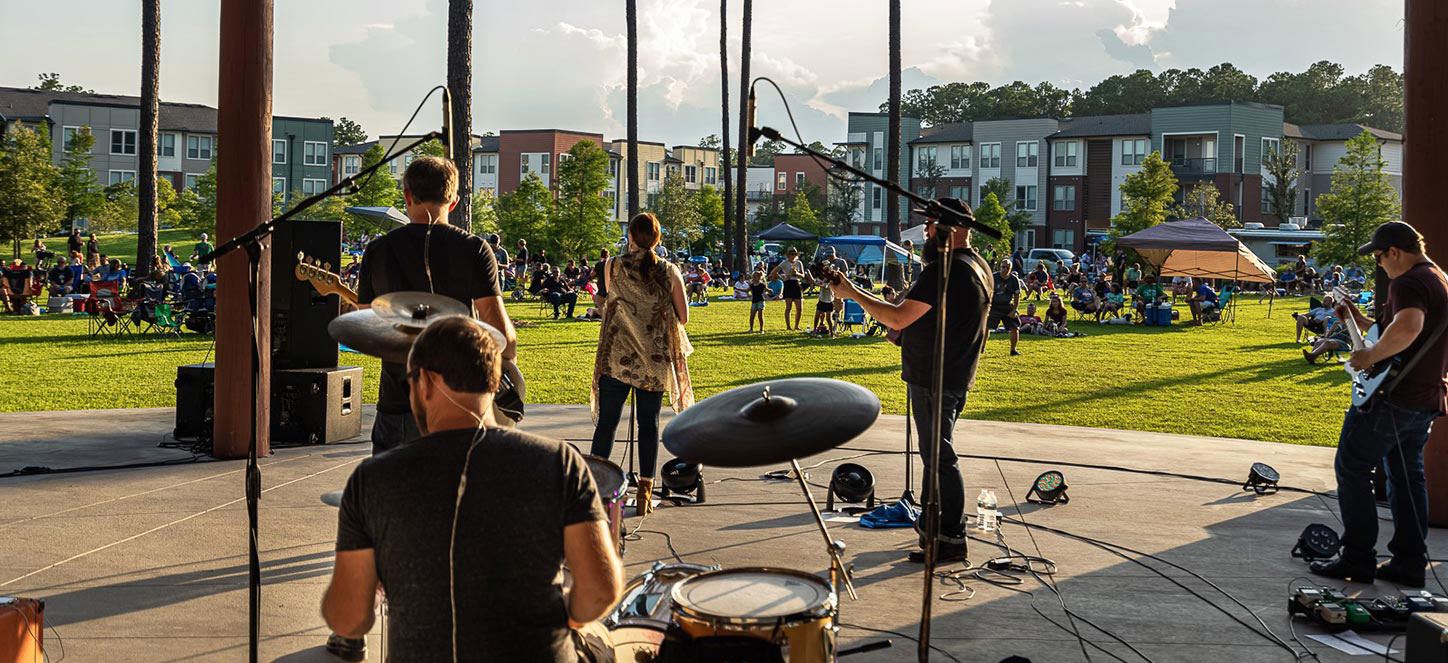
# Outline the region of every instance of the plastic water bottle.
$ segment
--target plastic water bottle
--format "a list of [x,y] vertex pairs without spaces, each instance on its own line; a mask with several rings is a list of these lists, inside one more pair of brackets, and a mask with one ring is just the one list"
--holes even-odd
[[998,504],[997,497],[993,491],[987,491],[987,498],[985,508],[988,521],[987,531],[993,531],[999,528],[999,523],[1000,513],[997,508]]
[[996,523],[996,500],[994,494],[990,491],[982,489],[979,494],[977,502],[976,529],[985,532],[995,531]]

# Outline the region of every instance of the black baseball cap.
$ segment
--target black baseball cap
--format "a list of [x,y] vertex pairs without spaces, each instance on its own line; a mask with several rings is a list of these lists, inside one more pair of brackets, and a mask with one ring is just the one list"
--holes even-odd
[[1420,233],[1409,224],[1399,221],[1390,221],[1380,225],[1374,230],[1371,241],[1358,248],[1358,255],[1368,255],[1376,251],[1384,251],[1390,248],[1395,248],[1414,253],[1421,252],[1423,239]]
[[[952,197],[943,197],[935,200],[940,206],[965,218],[974,221],[975,219],[973,211],[968,203],[958,198]],[[911,210],[917,214],[928,216],[932,215],[931,211],[923,208],[916,208]]]

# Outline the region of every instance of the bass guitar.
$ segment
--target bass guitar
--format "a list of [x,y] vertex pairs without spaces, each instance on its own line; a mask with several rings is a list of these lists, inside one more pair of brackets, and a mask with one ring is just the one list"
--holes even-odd
[[[523,420],[525,408],[526,386],[523,376],[513,361],[503,359],[502,374],[499,390],[494,397],[494,411],[496,423],[508,427],[514,427]],[[331,267],[299,252],[294,274],[298,280],[306,281],[321,295],[336,295],[343,301],[354,306],[358,305],[358,296],[338,274],[330,271]]]
[[[1401,359],[1396,356],[1377,363],[1364,370],[1355,369],[1351,364],[1344,364],[1344,369],[1351,378],[1350,397],[1352,405],[1362,410],[1368,410],[1384,385],[1395,380],[1402,367]],[[1369,349],[1375,345],[1379,338],[1380,330],[1378,324],[1373,324],[1364,336],[1353,317],[1349,316],[1342,320],[1350,338],[1353,352]],[[1346,289],[1339,287],[1334,289],[1334,299],[1342,305],[1351,307],[1354,298]]]

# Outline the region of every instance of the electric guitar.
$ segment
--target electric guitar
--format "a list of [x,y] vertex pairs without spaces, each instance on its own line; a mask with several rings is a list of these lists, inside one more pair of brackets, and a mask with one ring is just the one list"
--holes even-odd
[[[1368,410],[1382,386],[1395,379],[1401,368],[1401,360],[1397,356],[1381,361],[1364,370],[1355,369],[1349,364],[1344,364],[1344,369],[1351,378],[1350,397],[1352,405],[1362,410]],[[1375,322],[1364,336],[1353,318],[1346,318],[1342,320],[1348,332],[1354,352],[1371,348],[1379,340],[1380,328]],[[1334,300],[1348,306],[1352,306],[1353,296],[1340,286],[1334,289]]]
[[[499,389],[494,398],[494,411],[496,423],[512,428],[524,418],[526,387],[523,376],[513,361],[504,359]],[[306,281],[321,295],[336,295],[343,301],[355,307],[358,303],[357,293],[347,286],[339,275],[330,271],[330,264],[320,262],[299,252],[294,274],[298,280]]]

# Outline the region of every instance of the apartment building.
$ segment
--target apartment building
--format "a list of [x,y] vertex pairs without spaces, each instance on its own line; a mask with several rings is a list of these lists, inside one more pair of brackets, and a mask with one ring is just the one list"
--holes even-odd
[[[1298,183],[1294,214],[1316,224],[1322,220],[1315,204],[1316,196],[1330,191],[1333,168],[1347,152],[1346,142],[1366,131],[1376,137],[1380,145],[1380,153],[1386,164],[1386,173],[1394,188],[1402,194],[1403,135],[1397,133],[1358,124],[1334,124],[1298,125],[1286,123],[1283,130],[1284,138],[1296,141],[1298,149],[1298,165],[1303,174]],[[1261,201],[1264,214],[1269,204],[1265,194]],[[1270,183],[1271,178],[1263,171],[1264,181]]]
[[819,196],[827,196],[829,189],[829,178],[826,168],[827,162],[805,154],[777,154],[774,158],[774,178],[773,191],[774,195],[790,197],[801,191]]
[[[380,143],[383,147],[385,156],[392,156],[405,152],[407,147],[422,138],[424,134],[403,135],[390,134],[379,136],[378,140],[367,141],[353,145],[334,147],[331,167],[333,183],[339,182],[342,178],[357,174],[361,170],[365,155],[370,149]],[[417,156],[410,152],[389,162],[387,166],[389,173],[395,178],[399,178],[408,166]],[[475,153],[480,145],[489,138],[496,142],[496,137],[486,137],[473,134],[470,141]],[[475,188],[477,188],[476,177],[477,165],[475,161]]]
[[[109,185],[134,179],[139,166],[139,98],[131,96],[75,93],[0,87],[0,124],[18,123],[48,128],[57,166],[63,161],[71,138],[83,127],[88,127],[95,139],[89,163],[99,183]],[[167,179],[175,189],[193,188],[198,178],[206,173],[218,153],[216,108],[198,104],[162,102],[158,119],[158,176]],[[331,181],[333,126],[331,120],[273,115],[273,190],[289,196],[294,193],[309,195],[326,189]]]
[[637,141],[638,164],[629,164],[627,157],[628,153],[628,140],[616,139],[610,144],[611,150],[619,155],[618,191],[621,192],[615,205],[617,218],[626,220],[628,215],[627,202],[627,177],[628,169],[632,168],[635,174],[641,210],[653,209],[657,196],[661,190],[667,166],[682,166],[681,159],[672,164],[667,163],[670,155],[664,143],[647,141]]
[[[1103,234],[1109,230],[1112,218],[1121,210],[1120,187],[1127,176],[1139,171],[1143,160],[1150,150],[1150,116],[1146,114],[1080,117],[1060,121],[1060,129],[1049,137],[1047,155],[1050,171],[1047,187],[1043,192],[1046,213],[1045,234],[1039,238],[1050,246],[1078,251],[1085,246],[1088,234]],[[1017,244],[1026,247],[1038,246],[1036,238],[1029,232]]]
[[[852,165],[881,177],[887,177],[886,135],[888,128],[888,115],[884,113],[870,113],[852,112],[848,114],[846,140],[838,144],[847,148]],[[855,226],[855,233],[883,235],[885,231],[887,194],[883,189],[872,184],[863,184],[861,192],[861,205]],[[888,178],[898,182],[911,182],[911,160],[910,143],[921,136],[920,119],[905,117],[901,119],[900,168]],[[901,228],[908,226],[909,211],[908,200],[901,199],[900,204]]]
[[713,187],[717,190],[722,188],[720,177],[720,154],[718,150],[685,145],[676,145],[670,152],[670,156],[677,161],[686,189],[694,191],[700,190],[705,185]]
[[[766,204],[777,195],[776,186],[776,169],[771,166],[749,166],[746,171],[745,198],[745,218],[752,220],[758,209]],[[738,183],[738,167],[731,169],[732,182]]]

